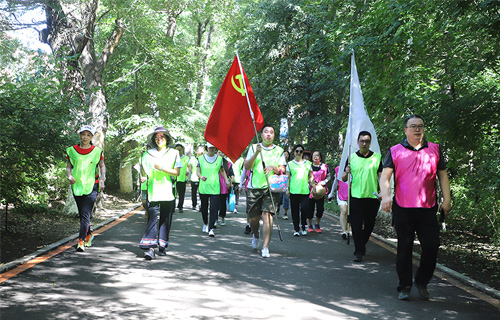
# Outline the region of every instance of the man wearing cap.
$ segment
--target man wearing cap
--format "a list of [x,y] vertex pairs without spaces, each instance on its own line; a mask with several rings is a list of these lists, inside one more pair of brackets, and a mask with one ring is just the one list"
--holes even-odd
[[93,145],[91,141],[95,132],[93,127],[89,125],[85,125],[80,128],[79,133],[81,141],[80,144],[75,145],[66,149],[67,155],[67,165],[66,169],[67,177],[71,185],[73,194],[77,205],[80,219],[79,241],[77,245],[76,250],[81,252],[92,245],[93,236],[90,227],[90,220],[92,212],[97,196],[98,191],[104,189],[104,183],[106,179],[106,168],[104,162],[102,149]]
[[[175,149],[168,147],[174,142],[167,129],[163,127],[159,127],[147,137],[153,147],[144,153],[141,159],[141,165],[143,172],[142,182],[146,181],[147,185],[148,219],[145,233],[140,242],[139,247],[145,251],[144,256],[146,260],[150,260],[155,259],[155,248],[159,246],[159,256],[165,256],[169,241],[169,236],[172,220],[172,215],[175,197],[172,188],[173,187],[172,178],[178,176],[182,167],[182,163],[180,159],[179,152]],[[158,215],[159,213],[159,236],[157,233]]]
[[[273,218],[279,198],[280,193],[271,193],[270,195],[266,177],[275,174],[284,174],[286,169],[286,161],[284,155],[284,150],[280,147],[273,144],[275,133],[274,126],[266,124],[261,131],[262,142],[251,146],[246,157],[244,165],[245,169],[251,172],[247,188],[247,197],[248,215],[253,236],[252,247],[257,250],[259,243],[259,231],[261,217],[263,221],[263,244],[261,253],[264,258],[270,257],[269,249],[269,245],[272,232]],[[270,198],[273,197],[273,202]]]
[[[396,268],[399,279],[398,296],[399,300],[409,300],[411,288],[414,283],[422,300],[429,300],[430,295],[426,287],[431,280],[436,265],[439,242],[439,230],[436,215],[438,205],[435,185],[436,176],[439,180],[443,198],[440,210],[444,216],[448,215],[451,209],[450,187],[445,162],[438,144],[427,142],[424,135],[425,131],[424,120],[420,115],[411,115],[406,118],[404,131],[407,138],[401,143],[391,147],[384,160],[384,167],[380,181],[382,201],[382,209],[387,212],[392,212],[398,241],[397,248]],[[413,244],[416,232],[422,248],[420,263],[413,282],[412,261]],[[393,173],[395,189],[394,199],[390,199],[390,179]]]

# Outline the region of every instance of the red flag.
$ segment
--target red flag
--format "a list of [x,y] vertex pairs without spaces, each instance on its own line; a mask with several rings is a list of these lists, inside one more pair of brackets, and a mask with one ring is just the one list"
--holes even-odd
[[[264,121],[248,79],[242,67],[240,73],[240,69],[237,56],[236,55],[228,73],[222,85],[217,97],[206,127],[204,135],[205,139],[229,157],[233,162],[236,161],[251,141],[255,133],[253,122],[248,103],[243,82],[244,78],[250,104],[253,111],[257,132],[264,126]],[[242,80],[241,71],[244,75]]]

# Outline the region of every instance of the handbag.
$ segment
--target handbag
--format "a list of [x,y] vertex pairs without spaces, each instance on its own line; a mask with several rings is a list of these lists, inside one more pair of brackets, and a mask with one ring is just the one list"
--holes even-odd
[[269,177],[269,183],[271,191],[271,192],[276,193],[284,193],[287,187],[288,176],[283,174],[281,175],[273,175]]

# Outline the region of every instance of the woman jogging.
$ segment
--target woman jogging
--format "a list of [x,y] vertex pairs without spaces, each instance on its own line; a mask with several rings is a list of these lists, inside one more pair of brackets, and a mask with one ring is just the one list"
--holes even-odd
[[93,238],[90,228],[90,220],[92,212],[97,196],[98,191],[103,190],[106,177],[106,170],[103,157],[102,149],[93,145],[91,141],[95,132],[93,127],[89,125],[83,125],[79,131],[80,139],[80,143],[66,149],[67,155],[67,165],[66,169],[67,177],[72,187],[72,190],[78,209],[80,220],[79,241],[76,248],[77,251],[81,252],[85,251],[85,247],[91,247]]

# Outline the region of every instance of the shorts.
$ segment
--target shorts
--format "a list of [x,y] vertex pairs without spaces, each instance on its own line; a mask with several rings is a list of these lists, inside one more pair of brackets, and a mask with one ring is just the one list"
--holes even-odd
[[[254,218],[262,216],[262,212],[269,212],[274,215],[276,207],[274,209],[269,192],[267,189],[247,189],[247,198],[248,218]],[[271,193],[274,200],[274,205],[277,206],[279,201],[280,193]]]
[[337,195],[337,203],[339,207],[343,205],[347,206],[347,201],[343,200],[342,200],[338,197],[338,193]]
[[148,191],[146,190],[141,190],[141,200],[147,200]]

